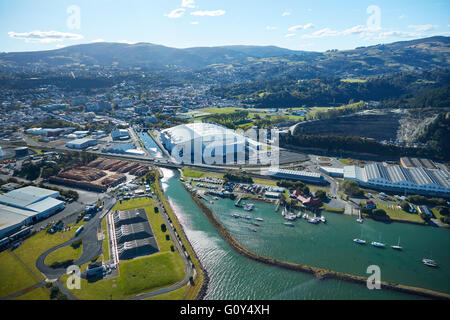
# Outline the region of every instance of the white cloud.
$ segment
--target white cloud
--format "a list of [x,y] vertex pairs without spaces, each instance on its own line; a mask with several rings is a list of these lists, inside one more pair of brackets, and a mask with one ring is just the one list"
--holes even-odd
[[119,43],[128,44],[132,45],[138,43],[136,42],[135,42],[127,40],[120,40],[115,42]]
[[438,26],[436,25],[427,24],[423,25],[409,25],[408,28],[413,29],[416,31],[421,32],[433,30],[438,28]]
[[164,14],[169,18],[179,18],[185,14],[186,9],[182,8],[177,8],[179,9],[175,9],[168,14]]
[[289,28],[288,31],[293,32],[297,30],[301,30],[302,29],[306,30],[307,29],[314,28],[314,25],[311,23],[309,23],[303,26],[304,25],[296,25]]
[[266,26],[266,30],[270,30],[271,31],[279,29],[275,26]]
[[105,42],[105,40],[100,38],[101,39],[96,39],[91,41],[92,43],[96,43]]
[[187,8],[195,8],[195,0],[182,0],[182,2],[181,6]]
[[291,12],[290,11],[286,11],[282,13],[283,18],[285,16],[290,16],[291,14]]
[[320,30],[319,30],[311,34],[307,34],[302,36],[303,39],[307,39],[318,38],[327,37],[338,36],[342,33],[340,32],[329,28],[325,28]]
[[399,16],[399,19],[403,19],[407,16],[403,14]]
[[45,43],[60,42],[68,40],[80,40],[84,38],[83,35],[79,34],[65,33],[57,31],[40,31],[36,30],[36,31],[27,32],[23,33],[9,32],[8,35],[12,38],[21,39],[27,42],[36,42]]
[[190,23],[193,25],[197,25],[200,23],[198,21],[194,21]]
[[288,27],[288,31],[292,32],[298,30],[303,29],[303,26],[301,25],[297,25],[293,26],[289,28]]
[[295,36],[295,34],[293,33],[289,33],[291,34],[287,34],[283,37],[288,38]]
[[191,15],[196,16],[220,16],[225,14],[227,12],[223,10],[215,10],[213,11],[196,11],[191,13]]

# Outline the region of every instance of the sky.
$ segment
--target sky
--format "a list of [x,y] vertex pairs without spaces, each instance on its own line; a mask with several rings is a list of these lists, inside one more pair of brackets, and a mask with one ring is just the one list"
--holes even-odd
[[294,50],[323,51],[334,49],[343,50],[357,47],[442,35],[450,36],[450,0],[384,0],[380,1],[372,0],[238,0],[52,0],[0,0],[0,52],[48,50],[79,44],[105,41],[131,43],[146,42],[179,48],[228,45],[273,45]]

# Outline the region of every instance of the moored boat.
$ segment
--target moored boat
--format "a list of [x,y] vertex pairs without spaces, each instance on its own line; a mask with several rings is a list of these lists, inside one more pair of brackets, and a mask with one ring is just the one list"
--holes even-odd
[[437,267],[437,263],[433,260],[432,259],[428,259],[424,258],[425,259],[422,259],[423,264],[424,264],[431,267]]
[[366,241],[361,239],[356,238],[352,240],[355,241],[353,242],[360,244],[366,244]]
[[284,224],[285,226],[294,227],[295,225],[294,224],[289,222],[285,222]]
[[371,241],[371,245],[375,247],[382,248],[386,247],[385,246],[385,244],[380,242],[373,241],[372,243]]

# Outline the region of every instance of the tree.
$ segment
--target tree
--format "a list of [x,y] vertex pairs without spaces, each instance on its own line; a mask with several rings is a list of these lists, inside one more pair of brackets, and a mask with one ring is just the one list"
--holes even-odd
[[410,206],[410,204],[406,201],[402,201],[400,205],[403,211],[409,212]]
[[347,195],[354,196],[363,196],[364,194],[364,192],[359,188],[359,184],[357,182],[349,180],[347,180],[342,183],[342,184],[344,191]]
[[325,192],[322,190],[317,190],[315,193],[315,197],[320,199],[323,203],[324,202],[327,200],[327,196],[326,192]]

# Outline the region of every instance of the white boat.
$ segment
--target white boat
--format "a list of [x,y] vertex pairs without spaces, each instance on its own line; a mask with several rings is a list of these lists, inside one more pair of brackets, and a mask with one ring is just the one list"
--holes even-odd
[[372,243],[371,241],[371,245],[379,248],[384,248],[385,246],[385,244],[380,242],[373,241]]
[[320,219],[321,222],[326,223],[327,221],[325,217],[323,216],[321,216]]
[[320,222],[319,219],[315,218],[312,218],[308,219],[308,222],[314,224],[318,224]]
[[254,208],[254,204],[248,203],[250,204],[246,204],[244,208],[245,211],[252,211]]
[[363,219],[362,218],[358,218],[356,221],[359,223],[363,223]]
[[255,219],[255,220],[260,221],[262,221],[260,222],[264,221],[264,219],[258,217],[256,218]]
[[251,217],[247,215],[247,216],[244,217],[245,219],[250,220],[251,218]]
[[403,250],[403,247],[400,246],[400,239],[399,237],[398,244],[396,245],[391,246],[392,249],[397,250]]
[[218,197],[214,197],[214,201],[215,199],[216,201],[220,199]]
[[352,240],[355,241],[353,242],[360,244],[366,244],[366,241],[361,239],[356,238]]
[[231,215],[235,218],[240,218],[240,215],[236,214]]
[[284,224],[285,226],[294,227],[295,225],[294,224],[289,222],[285,222]]
[[438,266],[436,262],[434,260],[430,259],[423,258],[425,259],[422,259],[423,264],[424,264],[431,267],[436,267]]

